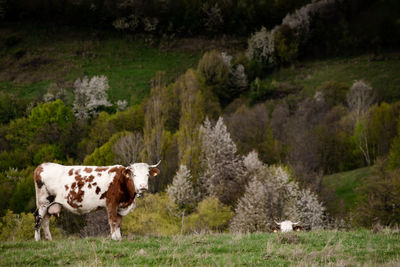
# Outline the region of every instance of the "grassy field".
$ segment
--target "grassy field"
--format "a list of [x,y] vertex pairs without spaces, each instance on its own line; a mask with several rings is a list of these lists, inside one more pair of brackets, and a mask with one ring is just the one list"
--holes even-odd
[[369,83],[376,91],[379,100],[383,100],[391,102],[396,100],[400,100],[400,77],[399,73],[400,65],[400,53],[387,53],[378,60],[371,55],[365,55],[342,58],[334,58],[318,60],[306,61],[291,67],[281,69],[271,74],[264,82],[269,83],[274,80],[278,82],[288,83],[293,85],[300,86],[304,89],[306,93],[312,95],[318,87],[322,86],[325,82],[332,81],[336,81],[345,83],[350,87],[355,80],[363,80]]
[[342,212],[348,213],[350,210],[355,205],[357,200],[357,188],[362,185],[366,180],[366,179],[374,174],[374,170],[373,167],[365,167],[358,169],[354,170],[335,174],[331,175],[325,176],[323,180],[323,186],[327,188],[332,190],[335,194],[336,201],[331,201],[327,204],[329,212],[336,215]]
[[34,98],[44,94],[51,83],[57,84],[58,87],[71,90],[74,81],[86,75],[90,77],[97,75],[104,75],[108,77],[110,88],[109,95],[112,100],[125,99],[134,104],[139,103],[150,92],[150,81],[158,71],[165,71],[169,79],[173,80],[187,69],[196,66],[202,50],[178,50],[168,49],[168,41],[157,40],[142,38],[136,38],[129,35],[123,35],[80,31],[76,32],[64,29],[60,32],[36,27],[30,29],[0,28],[0,90],[11,92],[25,98]]
[[246,266],[357,266],[400,266],[400,234],[398,230],[384,230],[378,233],[373,233],[367,230],[360,230],[347,232],[318,230],[320,231],[293,233],[278,233],[272,234],[266,233],[244,234],[237,235],[229,234],[199,235],[168,237],[136,237],[126,238],[120,242],[102,238],[74,239],[70,238],[62,240],[34,242],[8,242],[0,244],[0,266],[20,266],[24,265],[49,266],[61,265],[82,266],[118,266],[122,265],[135,266]]

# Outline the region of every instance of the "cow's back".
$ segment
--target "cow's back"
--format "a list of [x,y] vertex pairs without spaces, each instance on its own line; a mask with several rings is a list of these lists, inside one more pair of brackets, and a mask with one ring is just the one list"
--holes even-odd
[[117,174],[116,169],[122,167],[118,165],[114,166],[101,167],[95,166],[68,166],[52,163],[44,163],[37,168],[42,167],[40,175],[41,181],[46,187],[49,194],[55,197],[54,201],[63,205],[63,207],[75,213],[86,213],[98,208],[99,207],[104,207],[106,202],[106,193],[116,174]]

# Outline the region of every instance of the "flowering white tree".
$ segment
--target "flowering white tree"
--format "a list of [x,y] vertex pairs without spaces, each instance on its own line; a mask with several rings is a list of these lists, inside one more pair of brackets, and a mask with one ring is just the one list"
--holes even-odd
[[210,195],[218,198],[223,203],[229,205],[233,205],[238,197],[243,193],[245,184],[244,173],[244,167],[242,159],[237,154],[237,149],[235,144],[232,140],[224,122],[222,117],[220,117],[214,127],[213,127],[207,117],[203,124],[200,128],[200,132],[202,147],[201,163],[205,172],[200,177],[201,186],[205,189],[207,195]]
[[108,100],[106,91],[109,89],[109,86],[107,77],[103,75],[104,76],[95,76],[90,79],[86,76],[81,79],[77,79],[74,84],[74,90],[75,96],[73,105],[73,109],[76,117],[79,119],[86,119],[97,114],[100,107],[108,107],[112,105]]
[[275,57],[274,59],[275,48],[274,39],[275,29],[269,31],[263,26],[260,31],[256,32],[249,38],[248,43],[248,49],[247,47],[246,55],[249,59],[253,59],[262,62],[267,65],[271,65],[275,64]]
[[279,166],[273,166],[269,167],[261,163],[258,158],[257,153],[251,152],[244,160],[247,172],[251,180],[243,196],[239,200],[238,204],[235,211],[235,216],[231,222],[230,229],[234,232],[243,232],[266,231],[274,224],[274,220],[300,220],[303,226],[309,228],[316,228],[321,227],[324,219],[324,208],[315,195],[308,189],[302,190],[296,182],[292,180],[287,170]]
[[180,207],[184,207],[191,204],[195,203],[197,199],[194,191],[192,180],[192,176],[190,171],[185,165],[181,165],[178,171],[174,177],[172,184],[167,187],[167,193],[171,200]]

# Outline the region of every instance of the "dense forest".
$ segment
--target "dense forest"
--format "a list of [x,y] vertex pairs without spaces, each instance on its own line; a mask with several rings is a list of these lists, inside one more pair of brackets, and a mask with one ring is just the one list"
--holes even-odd
[[[68,165],[128,165],[133,162],[160,163],[161,176],[151,181],[151,193],[138,203],[138,208],[124,220],[123,231],[138,234],[158,233],[163,235],[209,231],[253,232],[271,230],[274,220],[300,220],[306,229],[384,225],[393,226],[400,222],[400,6],[397,0],[307,0],[207,1],[185,0],[172,1],[110,0],[19,1],[0,0],[0,217],[0,239],[29,238],[33,231],[33,212],[36,208],[33,170],[42,162],[55,162]],[[78,233],[83,236],[105,234],[108,226],[105,214],[100,211],[86,216],[75,216],[66,212],[54,221],[62,234]]]

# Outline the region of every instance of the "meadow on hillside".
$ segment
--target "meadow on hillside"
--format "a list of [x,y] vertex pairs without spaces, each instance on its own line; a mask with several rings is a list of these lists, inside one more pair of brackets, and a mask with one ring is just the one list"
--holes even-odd
[[7,266],[63,266],[67,265],[76,266],[372,266],[398,266],[400,262],[400,234],[398,230],[394,231],[387,229],[377,233],[366,230],[355,230],[347,232],[318,230],[311,232],[235,234],[207,234],[183,236],[162,237],[129,236],[120,242],[102,238],[77,239],[73,237],[51,241],[32,242],[34,241],[0,243],[0,266]]

